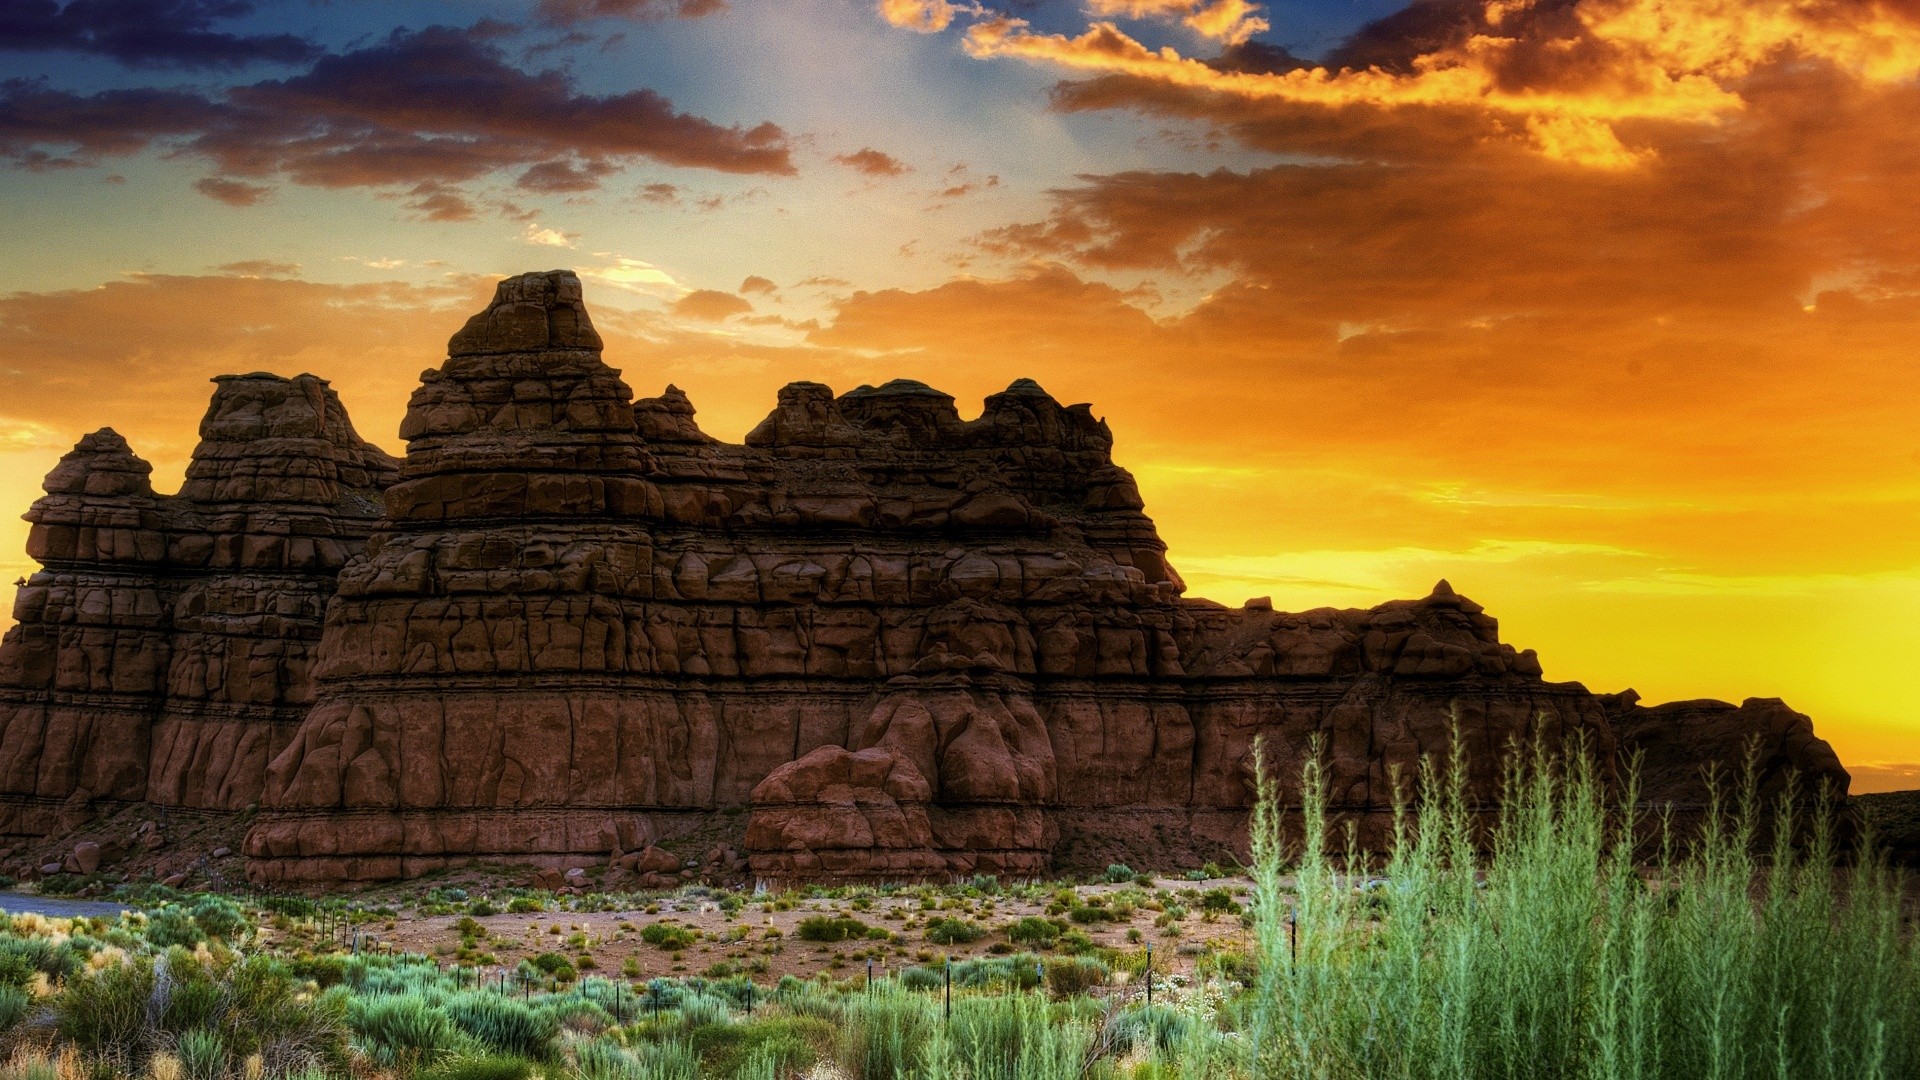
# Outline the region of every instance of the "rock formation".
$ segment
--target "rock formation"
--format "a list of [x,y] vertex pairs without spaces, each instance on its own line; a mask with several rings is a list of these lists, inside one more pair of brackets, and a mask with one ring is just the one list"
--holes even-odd
[[1188,599],[1103,421],[1021,379],[962,421],[950,396],[908,380],[836,394],[820,383],[793,383],[741,446],[707,437],[680,390],[636,401],[602,351],[571,273],[514,277],[451,341],[446,364],[424,373],[401,430],[408,452],[398,467],[358,439],[319,379],[221,381],[185,491],[154,496],[144,466],[110,430],[88,437],[55,471],[34,511],[33,554],[47,567],[24,588],[0,656],[0,791],[12,834],[54,833],[88,799],[225,809],[262,805],[245,847],[255,881],[386,879],[479,860],[562,869],[605,862],[658,875],[671,864],[654,846],[739,842],[760,877],[1030,876],[1058,866],[1191,863],[1244,849],[1258,738],[1283,786],[1317,742],[1328,760],[1335,808],[1377,836],[1391,811],[1392,774],[1464,737],[1483,794],[1510,744],[1579,735],[1608,764],[1641,751],[1651,800],[1698,804],[1701,760],[1738,761],[1758,733],[1771,770],[1794,768],[1844,787],[1847,776],[1805,719],[1775,703],[1655,706],[1543,680],[1537,658],[1499,642],[1496,621],[1442,583],[1424,600],[1295,614]]
[[268,761],[284,747],[313,699],[311,664],[337,573],[360,549],[379,516],[380,491],[393,482],[396,462],[357,436],[335,394],[319,378],[254,375],[219,377],[182,490],[175,496],[157,496],[149,484],[150,469],[110,427],[84,437],[47,478],[44,496],[30,510],[29,554],[45,567],[17,590],[14,625],[0,645],[0,793],[0,835],[36,837],[83,821],[93,801],[141,802],[215,811],[237,811],[262,799]]

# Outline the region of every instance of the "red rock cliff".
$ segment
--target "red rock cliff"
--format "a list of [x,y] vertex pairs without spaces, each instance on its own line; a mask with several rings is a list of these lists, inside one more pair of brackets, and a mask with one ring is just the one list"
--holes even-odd
[[[683,838],[736,840],[759,876],[860,877],[1042,872],[1051,865],[1168,864],[1244,849],[1256,737],[1280,778],[1292,778],[1314,739],[1327,749],[1336,808],[1377,834],[1392,804],[1389,776],[1464,735],[1484,794],[1509,744],[1578,733],[1610,764],[1628,747],[1648,755],[1651,799],[1698,803],[1701,760],[1737,761],[1757,731],[1781,765],[1846,783],[1827,745],[1768,707],[1640,707],[1542,678],[1537,660],[1498,641],[1496,621],[1450,589],[1364,611],[1278,612],[1188,600],[1104,423],[1021,379],[964,422],[949,396],[910,380],[845,392],[793,383],[742,446],[711,439],[678,389],[639,402],[608,365],[571,273],[514,277],[451,341],[447,363],[424,374],[402,427],[409,450],[398,471],[355,437],[321,383],[250,378],[221,384],[189,490],[165,500],[147,490],[144,467],[110,431],[89,438],[55,473],[33,513],[42,572],[20,593],[20,623],[0,651],[6,718],[0,775],[19,833],[49,832],[63,800],[88,797],[266,809],[246,842],[253,877],[262,881],[381,879],[474,860],[577,866]],[[308,402],[296,447],[266,423],[215,423],[252,386]],[[248,467],[291,460],[314,473]],[[362,499],[385,490],[378,521]]]

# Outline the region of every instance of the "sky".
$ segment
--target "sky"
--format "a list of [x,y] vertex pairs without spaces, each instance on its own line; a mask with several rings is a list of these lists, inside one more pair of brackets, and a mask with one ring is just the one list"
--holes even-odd
[[1107,418],[1192,595],[1299,610],[1423,595],[1442,577],[1500,617],[1505,640],[1539,650],[1549,678],[1660,700],[1778,696],[1812,717],[1866,791],[1920,784],[1920,199],[1920,0],[772,0],[0,0],[0,508],[0,574],[30,574],[20,522],[46,471],[84,433],[111,424],[176,487],[215,374],[258,370],[329,377],[365,436],[394,452],[407,394],[501,275],[563,266],[580,272],[611,362],[642,396],[678,384],[711,434],[737,441],[795,379],[836,387],[915,377],[955,394],[965,415],[1019,376]]

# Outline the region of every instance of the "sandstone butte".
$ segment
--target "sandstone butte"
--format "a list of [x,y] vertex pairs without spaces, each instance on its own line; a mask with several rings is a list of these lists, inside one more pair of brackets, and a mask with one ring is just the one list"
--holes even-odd
[[613,863],[612,879],[660,880],[711,844],[717,868],[773,880],[1025,875],[1123,862],[1168,868],[1246,852],[1257,738],[1288,799],[1311,745],[1323,748],[1333,809],[1375,840],[1391,821],[1392,776],[1464,739],[1475,799],[1491,805],[1507,747],[1579,736],[1609,770],[1640,754],[1643,801],[1688,812],[1706,802],[1703,764],[1736,771],[1753,746],[1765,793],[1792,774],[1843,797],[1848,775],[1807,718],[1773,699],[1657,705],[1544,679],[1535,654],[1500,642],[1495,619],[1442,582],[1424,599],[1293,614],[1186,598],[1130,474],[1112,462],[1110,429],[1085,404],[1064,406],[1025,378],[987,399],[978,420],[961,420],[952,397],[910,380],[844,392],[798,381],[739,446],[704,435],[680,390],[638,400],[602,356],[576,277],[558,270],[506,279],[411,396],[398,462],[360,438],[324,379],[220,376],[181,492],[155,494],[146,463],[110,428],[85,436],[52,472],[30,512],[29,554],[45,568],[21,584],[0,656],[0,844],[23,848],[135,803],[217,815],[252,811],[244,851],[251,880],[267,884],[387,879],[482,861],[557,869]]

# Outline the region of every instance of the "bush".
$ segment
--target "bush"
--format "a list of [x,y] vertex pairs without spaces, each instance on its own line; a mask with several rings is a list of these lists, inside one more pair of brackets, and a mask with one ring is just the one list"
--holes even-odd
[[205,939],[206,934],[186,909],[171,905],[151,913],[146,930],[146,937],[149,943],[160,948],[179,946],[189,947]]
[[904,989],[920,991],[936,989],[943,986],[945,977],[941,970],[922,966],[914,966],[901,971],[896,978]]
[[512,914],[531,913],[541,912],[545,910],[545,904],[539,899],[528,897],[516,897],[508,902],[507,912]]
[[185,1080],[217,1080],[225,1072],[228,1056],[225,1041],[218,1032],[204,1028],[197,1028],[181,1035],[177,1045],[179,1058]]
[[348,1023],[364,1051],[378,1064],[389,1067],[418,1068],[462,1047],[461,1034],[444,1012],[433,1008],[416,994],[405,993],[352,998],[348,1012]]
[[1016,943],[1044,949],[1052,947],[1058,939],[1061,933],[1060,927],[1052,921],[1035,916],[1026,916],[1010,927],[1007,932],[1010,940]]
[[547,952],[535,956],[530,962],[532,966],[542,973],[555,979],[560,982],[573,982],[578,976],[573,964],[565,955],[555,952]]
[[797,934],[802,940],[827,943],[864,938],[869,930],[868,924],[847,916],[816,915],[803,918],[797,927]]
[[533,1069],[528,1061],[516,1057],[486,1055],[482,1056],[458,1056],[449,1058],[419,1073],[418,1080],[527,1080]]
[[27,992],[15,986],[0,984],[0,1042],[4,1042],[6,1038],[33,1010],[33,999]]
[[146,1026],[147,1004],[154,986],[152,962],[144,959],[121,965],[113,965],[90,974],[69,979],[54,1004],[58,1034],[90,1056],[107,1058],[130,1065],[137,1060]]
[[250,923],[237,906],[222,897],[207,895],[196,901],[190,909],[189,914],[197,926],[209,937],[228,942],[241,940],[250,928]]
[[1091,957],[1064,957],[1055,959],[1045,964],[1045,973],[1048,989],[1058,997],[1081,993],[1106,984],[1111,975],[1111,969],[1104,963]]
[[690,928],[663,921],[648,924],[641,932],[642,940],[662,950],[675,951],[687,948],[697,940],[697,934]]
[[986,932],[979,925],[970,921],[951,917],[944,917],[927,923],[925,934],[927,940],[938,944],[951,946],[970,943],[979,939]]
[[501,909],[494,904],[487,898],[482,897],[473,901],[468,906],[467,911],[470,916],[483,917],[499,914]]
[[492,1052],[543,1061],[549,1058],[560,1027],[559,1020],[550,1011],[539,1009],[505,996],[478,991],[460,994],[448,1002],[445,1010],[450,1020],[463,1032]]
[[1234,899],[1228,889],[1222,887],[1208,890],[1200,896],[1203,911],[1213,914],[1239,914],[1242,908]]
[[1125,864],[1115,863],[1108,866],[1105,872],[1105,878],[1109,883],[1120,884],[1129,881],[1135,876],[1133,870]]

